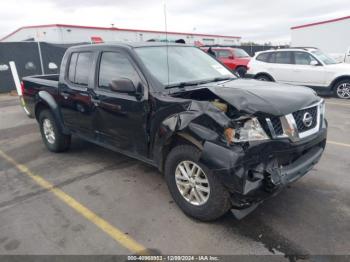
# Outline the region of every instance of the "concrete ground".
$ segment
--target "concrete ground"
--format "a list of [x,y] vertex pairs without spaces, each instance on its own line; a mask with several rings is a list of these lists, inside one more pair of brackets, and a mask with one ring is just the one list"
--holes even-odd
[[[246,218],[240,221],[235,220],[230,213],[214,223],[202,223],[185,216],[172,200],[162,175],[154,168],[135,160],[74,138],[71,150],[65,153],[57,154],[48,152],[42,143],[37,124],[34,120],[27,118],[19,105],[17,97],[0,96],[0,150],[30,170],[31,174],[37,175],[49,182],[129,237],[156,253],[167,254],[247,254],[268,255],[272,254],[317,255],[339,255],[350,254],[350,136],[350,102],[327,98],[327,117],[329,121],[329,142],[321,161],[310,173],[286,189],[278,196],[265,202]],[[44,189],[30,177],[19,170],[11,163],[0,157],[0,254],[132,254],[130,250],[111,237],[108,230],[103,231],[95,223],[67,204],[50,190]]]

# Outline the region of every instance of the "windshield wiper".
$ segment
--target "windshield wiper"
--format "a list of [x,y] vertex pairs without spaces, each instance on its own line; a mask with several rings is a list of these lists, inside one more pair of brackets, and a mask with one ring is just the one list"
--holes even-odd
[[221,81],[230,80],[237,79],[234,77],[217,77],[213,79],[208,81],[208,83],[211,82],[217,82]]
[[166,86],[165,89],[176,88],[182,88],[188,86],[193,86],[203,84],[207,84],[207,83],[223,81],[228,80],[237,79],[233,77],[217,77],[215,78],[206,80],[198,81],[193,81],[183,82],[172,84]]
[[166,86],[165,89],[176,88],[182,88],[186,86],[192,86],[202,84],[207,82],[201,81],[189,81],[187,82],[183,82],[172,84]]

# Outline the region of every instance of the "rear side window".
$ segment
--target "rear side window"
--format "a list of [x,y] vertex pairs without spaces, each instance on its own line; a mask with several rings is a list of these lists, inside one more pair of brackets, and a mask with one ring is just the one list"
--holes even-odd
[[216,50],[217,56],[217,57],[222,58],[227,58],[231,56],[232,56],[231,52],[227,50],[218,50],[217,52]]
[[79,53],[73,53],[71,57],[68,73],[68,80],[73,83],[80,85],[87,86],[91,68],[92,64],[92,53],[88,52],[83,52]]
[[113,81],[111,80],[116,80],[122,78],[126,78],[131,80],[136,87],[140,80],[138,74],[128,58],[123,55],[119,53],[113,52],[104,52],[101,58],[99,74],[99,88],[110,89],[109,84]]
[[71,56],[69,67],[68,76],[68,80],[73,83],[74,83],[75,79],[75,71],[76,63],[78,55],[78,53],[73,53]]
[[264,62],[269,62],[268,60],[270,53],[261,53],[263,54],[259,54],[256,59],[256,60]]
[[272,54],[270,58],[270,62],[274,63],[283,64],[292,64],[292,59],[291,52],[286,52],[286,51],[284,52],[276,52]]

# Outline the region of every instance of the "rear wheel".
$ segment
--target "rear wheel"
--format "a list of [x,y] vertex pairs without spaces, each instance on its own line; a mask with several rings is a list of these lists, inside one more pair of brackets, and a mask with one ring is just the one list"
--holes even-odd
[[335,84],[334,89],[334,93],[335,97],[343,99],[349,99],[350,97],[350,79],[346,80],[344,80],[339,82]]
[[263,75],[259,75],[255,77],[256,80],[265,81],[272,81],[272,80],[269,76],[262,74]]
[[69,148],[71,140],[71,136],[63,134],[59,128],[57,123],[53,115],[50,110],[44,110],[40,111],[38,120],[43,141],[48,149],[49,150],[53,152],[60,152],[65,151]]
[[165,178],[170,191],[175,201],[185,214],[203,221],[209,221],[217,219],[227,212],[231,206],[228,192],[213,173],[208,168],[199,162],[200,152],[196,147],[188,145],[181,145],[174,148],[168,155],[165,165]]

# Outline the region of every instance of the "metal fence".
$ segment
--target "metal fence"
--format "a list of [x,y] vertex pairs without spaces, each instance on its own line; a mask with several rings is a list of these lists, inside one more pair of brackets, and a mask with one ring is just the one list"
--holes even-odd
[[276,49],[288,48],[290,46],[282,46],[264,45],[243,45],[239,46],[233,46],[235,47],[243,49],[251,56],[254,56],[256,52],[263,51],[267,50]]
[[[10,60],[16,63],[17,70],[20,78],[30,75],[51,74],[58,74],[62,58],[67,48],[74,45],[86,44],[87,43],[71,44],[54,44],[43,42],[2,42],[0,45],[0,93],[7,92],[15,89],[15,84],[11,72],[9,64]],[[272,49],[281,48],[285,48],[286,46],[249,45],[242,45],[240,46],[229,46],[232,47],[236,47],[244,49],[249,55],[254,56],[255,52]],[[56,64],[55,68],[51,67]]]
[[20,78],[30,75],[51,74],[58,74],[61,62],[61,61],[66,49],[73,44],[52,44],[44,42],[4,42],[0,44],[0,93],[7,92],[15,89],[15,85],[10,68],[9,63],[10,61],[14,61]]

